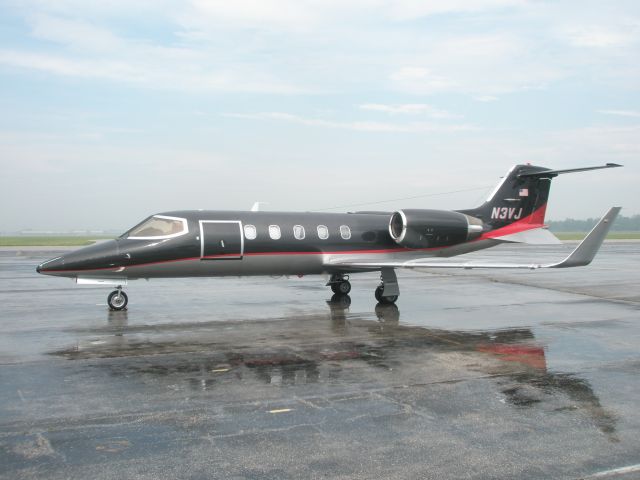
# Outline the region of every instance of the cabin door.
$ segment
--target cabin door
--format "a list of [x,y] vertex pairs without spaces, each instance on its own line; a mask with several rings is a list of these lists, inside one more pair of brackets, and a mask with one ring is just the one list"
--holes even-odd
[[241,259],[243,255],[244,245],[244,240],[240,221],[226,221],[200,220],[201,260],[210,260]]

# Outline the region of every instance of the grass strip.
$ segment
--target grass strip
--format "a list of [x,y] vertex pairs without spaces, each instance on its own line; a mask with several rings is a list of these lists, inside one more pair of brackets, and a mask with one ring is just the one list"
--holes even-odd
[[93,244],[97,241],[111,238],[113,237],[91,236],[92,237],[86,236],[0,236],[0,247],[29,246],[85,246]]
[[[640,239],[640,232],[615,232],[609,232],[606,238],[610,240],[635,240]],[[587,232],[551,232],[561,240],[582,240],[587,234]]]

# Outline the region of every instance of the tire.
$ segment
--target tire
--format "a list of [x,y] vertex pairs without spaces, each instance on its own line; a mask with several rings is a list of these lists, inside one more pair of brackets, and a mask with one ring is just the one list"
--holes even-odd
[[374,294],[376,299],[378,302],[382,302],[382,294],[383,288],[382,286],[378,286],[376,289]]
[[337,284],[336,283],[336,288],[335,293],[337,293],[343,295],[347,295],[351,290],[351,285],[349,281],[344,280]]
[[335,294],[339,293],[338,289],[338,285],[337,283],[333,283],[329,285],[333,293]]
[[125,292],[116,290],[109,294],[108,299],[108,305],[111,310],[119,311],[125,309],[128,303],[128,297]]
[[378,302],[384,304],[393,304],[397,301],[398,297],[398,295],[387,296],[383,296],[382,294],[383,290],[383,286],[378,286],[375,291],[375,297]]

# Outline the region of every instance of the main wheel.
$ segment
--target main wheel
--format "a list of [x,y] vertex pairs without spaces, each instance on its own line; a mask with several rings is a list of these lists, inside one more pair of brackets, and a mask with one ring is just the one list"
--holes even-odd
[[375,293],[376,294],[374,294],[377,301],[381,303],[388,304],[392,304],[396,302],[398,298],[398,295],[384,296],[382,295],[383,291],[383,286],[381,285],[376,288]]
[[335,284],[337,288],[333,291],[338,294],[345,295],[349,293],[351,289],[351,285],[349,281],[345,280]]
[[382,298],[383,286],[381,286],[381,285],[377,287],[374,294],[376,299],[378,302],[382,302]]
[[118,311],[123,310],[126,306],[128,302],[128,298],[125,292],[119,290],[115,290],[109,294],[108,299],[108,304],[110,309]]

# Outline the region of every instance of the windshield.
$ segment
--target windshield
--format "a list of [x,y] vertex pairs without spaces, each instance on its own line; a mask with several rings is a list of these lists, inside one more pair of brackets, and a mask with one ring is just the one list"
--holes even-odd
[[188,227],[186,219],[159,215],[155,215],[147,219],[126,233],[122,236],[131,239],[149,239],[170,238],[178,236],[183,234],[188,233]]

